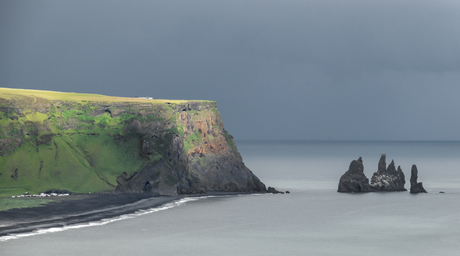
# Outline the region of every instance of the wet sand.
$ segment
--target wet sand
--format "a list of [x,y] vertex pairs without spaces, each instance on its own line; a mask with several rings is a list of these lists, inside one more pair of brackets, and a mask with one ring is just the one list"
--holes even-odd
[[156,207],[181,199],[183,197],[152,197],[151,195],[135,194],[86,194],[84,195],[74,195],[64,198],[59,198],[58,201],[54,202],[38,207],[15,209],[0,212],[0,236],[11,234],[30,232],[39,229],[49,228],[101,220]]

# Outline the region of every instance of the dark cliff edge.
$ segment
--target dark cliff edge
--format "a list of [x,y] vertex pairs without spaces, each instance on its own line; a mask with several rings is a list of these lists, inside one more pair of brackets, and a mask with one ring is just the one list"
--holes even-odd
[[50,190],[65,190],[77,193],[84,193],[109,191],[123,193],[149,193],[155,195],[171,195],[194,194],[213,192],[266,192],[265,186],[244,164],[232,137],[225,129],[215,101],[180,101],[114,97],[109,96],[0,88],[0,195],[18,195],[27,191],[32,194]]

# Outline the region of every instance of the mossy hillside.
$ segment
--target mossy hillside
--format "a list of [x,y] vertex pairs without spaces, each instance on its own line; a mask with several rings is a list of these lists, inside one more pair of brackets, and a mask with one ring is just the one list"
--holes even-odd
[[[0,123],[1,127],[0,138],[13,137],[20,137],[24,136],[25,139],[35,139],[46,132],[56,134],[70,134],[83,131],[89,133],[103,133],[109,130],[112,135],[117,134],[122,135],[125,128],[128,123],[135,119],[141,122],[167,122],[169,127],[183,136],[184,129],[178,130],[177,123],[178,115],[178,109],[183,105],[178,105],[173,101],[161,104],[154,100],[149,100],[152,102],[142,102],[142,104],[127,102],[121,104],[116,102],[98,102],[84,101],[81,96],[79,101],[49,101],[45,99],[36,97],[26,97],[21,94],[12,96],[10,92],[6,96],[0,93]],[[201,102],[215,105],[214,102],[199,101]],[[64,93],[60,93],[64,95],[69,95]],[[113,97],[104,97],[110,99]]]
[[[62,129],[72,133],[71,129],[81,128],[95,131],[107,128],[112,129],[123,126],[128,119],[136,118],[142,121],[148,121],[152,120],[176,122],[178,115],[178,108],[193,102],[194,103],[215,104],[215,102],[209,101],[162,100],[150,100],[138,98],[113,97],[109,96],[90,94],[67,93],[47,91],[0,88],[0,124],[3,129],[1,136],[6,137],[5,130],[12,131],[21,131],[21,128],[28,123],[33,122],[35,126],[44,125],[52,131],[58,132]],[[104,107],[107,115],[103,116],[95,112]],[[76,120],[82,127],[75,127]],[[116,118],[110,120],[109,115]]]
[[[176,133],[187,142],[186,129],[179,119],[179,112],[191,111],[189,104],[196,104],[196,101],[178,102],[169,101],[153,103],[143,99],[140,105],[135,98],[132,102],[106,101],[102,102],[94,101],[94,98],[107,100],[111,97],[78,95],[78,100],[72,95],[50,92],[46,98],[39,97],[41,91],[34,91],[32,96],[23,90],[16,94],[9,88],[7,94],[0,90],[0,143],[2,156],[0,160],[0,196],[21,194],[26,191],[36,193],[52,189],[60,189],[75,192],[95,192],[115,189],[117,176],[124,172],[131,173],[140,169],[149,162],[158,160],[162,157],[167,160],[170,155],[171,142]],[[144,154],[141,143],[144,139],[153,140],[151,152]],[[205,109],[213,109],[212,114],[216,111],[214,102],[200,101],[200,106],[209,106]],[[210,111],[197,111],[192,115],[205,115]],[[67,96],[61,98],[55,95]]]
[[[115,189],[116,183],[116,177],[124,171],[140,169],[146,161],[138,155],[138,140],[118,141],[107,135],[89,136],[85,134],[75,134],[68,136],[56,136],[52,138],[51,143],[38,146],[38,151],[33,141],[26,142],[11,155],[0,159],[0,169],[3,173],[0,177],[0,193],[5,195],[20,194],[25,192],[34,193],[42,192],[51,189],[67,190],[78,193],[95,192]],[[13,179],[12,175],[18,177]]]

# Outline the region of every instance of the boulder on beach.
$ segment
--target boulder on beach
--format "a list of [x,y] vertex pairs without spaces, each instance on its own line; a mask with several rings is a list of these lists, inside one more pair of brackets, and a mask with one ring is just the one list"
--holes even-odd
[[348,171],[343,174],[340,179],[338,187],[338,192],[372,192],[372,189],[369,184],[369,179],[365,176],[363,162],[361,157],[357,160],[353,160],[350,164]]

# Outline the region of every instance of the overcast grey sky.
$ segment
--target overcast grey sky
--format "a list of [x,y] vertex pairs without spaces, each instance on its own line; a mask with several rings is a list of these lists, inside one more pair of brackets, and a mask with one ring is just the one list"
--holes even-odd
[[154,1],[74,1],[48,0],[32,1],[0,0],[0,87],[6,87],[94,93],[119,96],[149,96],[168,99],[198,99],[215,100],[224,119],[225,127],[236,139],[307,140],[460,140],[460,1],[353,0],[287,1],[214,0]]

